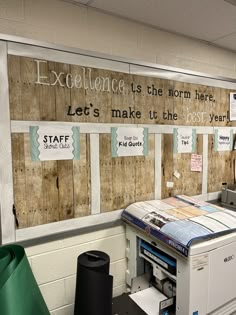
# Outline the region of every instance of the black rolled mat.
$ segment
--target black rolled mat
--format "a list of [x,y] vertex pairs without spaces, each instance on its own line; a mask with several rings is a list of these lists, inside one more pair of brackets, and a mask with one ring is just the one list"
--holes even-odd
[[109,268],[110,260],[109,256],[105,253],[100,251],[89,251],[82,254],[78,257],[77,264],[77,274],[76,285],[75,304],[74,315],[112,315],[112,293],[113,277],[109,275]]

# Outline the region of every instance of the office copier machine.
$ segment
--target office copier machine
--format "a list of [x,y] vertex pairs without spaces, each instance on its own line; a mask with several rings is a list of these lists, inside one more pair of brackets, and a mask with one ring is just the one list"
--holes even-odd
[[127,245],[126,252],[128,267],[126,273],[126,281],[132,296],[143,290],[143,294],[150,287],[158,292],[159,298],[153,306],[153,310],[150,314],[163,315],[228,315],[236,313],[236,213],[202,202],[197,201],[185,196],[158,201],[139,202],[131,205],[124,210],[122,217],[126,224],[126,233]]

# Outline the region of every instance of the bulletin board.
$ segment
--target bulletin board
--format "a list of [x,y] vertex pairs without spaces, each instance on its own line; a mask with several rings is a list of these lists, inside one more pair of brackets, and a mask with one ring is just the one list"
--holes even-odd
[[[9,98],[9,110],[12,174],[12,192],[15,211],[14,218],[17,222],[16,231],[24,240],[24,232],[28,229],[33,233],[43,225],[51,227],[56,226],[58,232],[63,222],[78,222],[79,219],[105,215],[108,222],[111,213],[116,213],[136,201],[159,199],[180,194],[192,196],[213,193],[221,190],[222,183],[233,184],[235,151],[231,148],[223,151],[215,150],[215,131],[219,134],[228,129],[230,142],[234,141],[236,123],[229,120],[229,95],[236,90],[236,82],[222,78],[216,78],[200,74],[185,74],[174,70],[156,69],[154,65],[138,65],[126,60],[113,60],[82,55],[74,52],[25,45],[13,43],[7,51],[7,74]],[[67,126],[79,128],[80,159],[32,160],[32,141],[30,131],[31,126],[48,128],[52,126],[63,128]],[[112,156],[112,129],[119,130],[123,128],[147,129],[146,154],[125,156]],[[194,172],[191,168],[193,153],[201,158],[200,170]],[[191,151],[185,152],[184,146],[191,139]],[[182,141],[181,148],[177,141]],[[193,132],[189,138],[189,131]]]

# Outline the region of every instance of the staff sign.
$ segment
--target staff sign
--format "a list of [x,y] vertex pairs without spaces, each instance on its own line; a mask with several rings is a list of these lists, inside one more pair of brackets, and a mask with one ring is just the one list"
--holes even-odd
[[63,126],[30,126],[30,132],[31,154],[31,159],[34,161],[57,160],[68,160],[72,159],[79,160],[80,156],[80,152],[79,127]]

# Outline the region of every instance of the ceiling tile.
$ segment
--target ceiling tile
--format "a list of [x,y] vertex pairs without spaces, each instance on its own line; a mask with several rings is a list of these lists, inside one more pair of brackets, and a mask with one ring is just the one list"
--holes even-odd
[[236,33],[236,6],[232,5],[236,0],[150,0],[66,0],[59,0],[77,4],[82,4],[87,5],[104,12],[146,24],[164,30],[193,38],[202,40],[231,49],[236,50],[236,39],[234,34]]
[[236,32],[227,36],[217,40],[213,42],[215,44],[229,49],[234,50],[236,51]]
[[212,41],[236,31],[236,7],[222,0],[171,0],[104,0],[94,0],[91,5],[92,7],[134,20],[160,28],[192,37],[208,41]]

